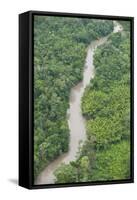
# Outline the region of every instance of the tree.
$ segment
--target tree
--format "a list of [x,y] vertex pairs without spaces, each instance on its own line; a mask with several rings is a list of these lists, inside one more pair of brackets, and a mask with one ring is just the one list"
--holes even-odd
[[62,164],[55,172],[56,179],[56,183],[71,183],[78,182],[77,178],[77,174],[76,167],[75,169],[72,165],[68,165]]

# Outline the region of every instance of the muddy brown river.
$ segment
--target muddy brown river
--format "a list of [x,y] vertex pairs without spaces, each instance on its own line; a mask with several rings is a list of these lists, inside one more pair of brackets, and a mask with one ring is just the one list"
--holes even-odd
[[[69,151],[66,153],[60,156],[52,162],[40,173],[35,182],[35,184],[54,184],[55,180],[54,172],[61,164],[62,163],[68,164],[70,161],[74,161],[76,158],[77,153],[79,148],[80,142],[84,142],[86,138],[85,120],[81,112],[81,99],[83,95],[84,91],[86,87],[90,82],[90,80],[94,78],[95,72],[94,66],[93,63],[93,57],[95,49],[100,45],[101,45],[107,41],[108,36],[107,36],[94,41],[88,46],[87,51],[87,55],[85,60],[85,64],[83,74],[83,80],[71,89],[70,95],[70,99],[69,104],[70,106],[67,112],[68,118],[68,123],[70,131],[70,136]],[[122,30],[122,28],[118,23],[114,21],[114,28],[113,32],[118,32]]]

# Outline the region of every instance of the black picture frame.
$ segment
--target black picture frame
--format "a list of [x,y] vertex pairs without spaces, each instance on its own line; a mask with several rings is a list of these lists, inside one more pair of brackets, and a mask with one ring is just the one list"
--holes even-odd
[[[95,185],[113,184],[130,183],[134,183],[134,17],[116,16],[100,15],[68,13],[51,12],[37,11],[29,11],[19,15],[19,185],[26,188],[31,189],[53,188],[60,187],[65,187]],[[87,182],[75,183],[54,184],[38,185],[34,185],[34,176],[33,155],[34,151],[33,147],[34,117],[34,96],[33,92],[34,82],[34,78],[33,61],[34,51],[33,47],[34,43],[33,38],[34,38],[33,31],[33,21],[34,15],[60,16],[61,17],[71,17],[101,19],[130,21],[131,25],[131,34],[130,38],[131,42],[131,72],[130,70],[131,78],[130,86],[131,96],[131,146],[130,144],[131,160],[130,166],[131,172],[131,178],[126,180],[104,181]]]

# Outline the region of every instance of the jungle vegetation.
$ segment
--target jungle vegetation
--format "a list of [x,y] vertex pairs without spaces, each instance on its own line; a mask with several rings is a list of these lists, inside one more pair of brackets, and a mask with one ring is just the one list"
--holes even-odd
[[35,16],[34,21],[34,176],[37,177],[41,170],[60,155],[68,151],[69,147],[69,129],[67,121],[66,113],[69,106],[69,101],[70,89],[82,80],[84,64],[88,45],[94,40],[110,34],[108,42],[96,49],[94,57],[94,63],[96,71],[95,77],[86,89],[81,103],[83,116],[86,118],[86,123],[87,139],[83,146],[80,147],[76,160],[67,165],[63,164],[55,171],[56,181],[58,183],[87,181],[102,180],[124,179],[129,177],[130,141],[130,90],[129,86],[130,78],[130,42],[129,25],[123,24],[125,30],[121,33],[115,33],[109,34],[113,31],[113,21],[109,20],[104,20],[81,18],[72,18],[64,17]]
[[124,23],[124,30],[121,32],[111,34],[105,44],[96,49],[94,56],[94,63],[96,71],[94,79],[91,80],[90,85],[86,89],[82,101],[82,112],[86,119],[86,124],[87,140],[84,145],[80,149],[76,161],[72,162],[68,165],[62,164],[61,167],[56,170],[55,174],[57,179],[56,183],[63,182],[79,182],[111,180],[130,179],[130,36],[129,23]]

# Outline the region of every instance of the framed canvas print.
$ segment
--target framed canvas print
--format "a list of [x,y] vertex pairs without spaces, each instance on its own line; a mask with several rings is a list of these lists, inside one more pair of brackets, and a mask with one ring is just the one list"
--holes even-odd
[[133,49],[134,38],[133,37],[134,21],[133,17],[104,16],[100,15],[60,13],[50,12],[29,11],[19,15],[19,185],[30,189],[56,187],[76,186],[106,184],[121,183],[130,183],[134,181],[134,149],[133,126]]

